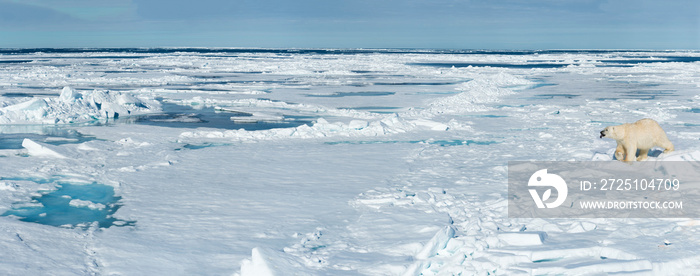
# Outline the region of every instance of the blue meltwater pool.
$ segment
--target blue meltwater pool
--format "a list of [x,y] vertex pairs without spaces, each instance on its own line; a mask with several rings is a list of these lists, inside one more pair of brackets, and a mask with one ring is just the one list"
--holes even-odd
[[[113,226],[125,226],[134,225],[135,221],[126,221],[115,219],[112,215],[122,206],[118,203],[121,197],[115,196],[113,187],[97,183],[83,184],[68,183],[57,180],[30,180],[39,183],[55,183],[57,190],[43,191],[40,196],[33,197],[29,203],[18,203],[10,210],[6,212],[1,216],[14,216],[23,221],[61,227],[67,227],[71,228],[78,227],[86,228],[95,223],[101,228],[107,228]],[[21,180],[19,179],[11,179],[3,178],[3,180]]]

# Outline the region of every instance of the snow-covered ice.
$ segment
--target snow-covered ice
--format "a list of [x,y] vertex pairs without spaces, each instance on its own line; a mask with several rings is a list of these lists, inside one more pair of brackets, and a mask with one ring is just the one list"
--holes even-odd
[[558,219],[507,218],[507,161],[612,161],[615,142],[597,138],[603,127],[651,117],[660,123],[677,149],[671,155],[653,151],[649,160],[700,161],[700,86],[700,53],[691,51],[530,51],[508,52],[412,50],[123,49],[44,51],[1,51],[0,59],[21,59],[29,62],[0,64],[0,253],[0,275],[371,275],[656,274],[691,275],[700,264],[697,236],[700,224],[695,218]]
[[0,124],[32,124],[41,123],[45,124],[64,123],[72,123],[90,121],[100,118],[117,118],[121,116],[135,115],[159,110],[158,102],[152,100],[148,102],[138,99],[132,95],[115,92],[97,90],[83,93],[78,92],[69,87],[64,87],[58,97],[33,98],[0,108]]

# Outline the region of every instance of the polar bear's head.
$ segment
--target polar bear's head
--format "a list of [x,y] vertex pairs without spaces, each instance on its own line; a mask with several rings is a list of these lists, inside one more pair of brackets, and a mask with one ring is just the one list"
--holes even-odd
[[621,124],[620,126],[609,126],[600,132],[600,138],[606,137],[609,138],[616,140],[621,138],[624,137],[625,129],[624,129]]

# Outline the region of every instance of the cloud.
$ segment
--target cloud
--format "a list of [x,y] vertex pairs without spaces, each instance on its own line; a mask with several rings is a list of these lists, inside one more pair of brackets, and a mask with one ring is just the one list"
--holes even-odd
[[26,10],[33,7],[36,10],[50,11],[54,14],[61,14],[68,17],[81,20],[92,21],[108,21],[122,19],[133,19],[136,9],[135,4],[130,0],[20,0],[6,0],[4,4],[11,4],[24,6]]
[[7,29],[11,28],[28,29],[39,27],[46,27],[55,26],[57,23],[61,25],[79,22],[80,20],[63,13],[47,8],[39,7],[30,5],[6,2],[0,2],[0,28]]

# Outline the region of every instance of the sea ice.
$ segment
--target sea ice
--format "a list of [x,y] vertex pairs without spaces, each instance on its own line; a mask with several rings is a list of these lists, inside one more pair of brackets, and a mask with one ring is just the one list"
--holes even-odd
[[270,276],[293,275],[314,275],[314,273],[308,269],[294,257],[288,255],[283,252],[279,252],[269,249],[256,247],[252,249],[252,257],[249,261],[248,259],[242,261],[241,266],[241,276]]
[[93,209],[100,210],[107,208],[104,204],[91,202],[91,201],[77,199],[73,199],[69,202],[69,206],[73,206],[73,207]]
[[63,159],[67,158],[67,157],[51,149],[51,146],[46,145],[42,145],[29,139],[23,139],[22,145],[27,151],[29,155],[33,156],[51,158],[56,158]]
[[134,115],[159,111],[160,105],[156,100],[144,98],[139,99],[131,95],[118,92],[97,90],[81,93],[69,87],[65,87],[58,98],[53,97],[41,98],[33,98],[26,101],[0,108],[0,124],[63,124],[79,122],[85,122],[102,119],[115,118],[122,116]]
[[[700,76],[697,51],[519,51],[511,52],[428,50],[304,49],[171,49],[1,50],[0,57],[27,62],[4,63],[0,71],[0,138],[8,149],[0,153],[0,211],[26,207],[34,220],[44,222],[64,209],[89,215],[88,220],[76,215],[53,223],[30,223],[13,216],[0,216],[0,275],[130,275],[134,274],[279,275],[465,275],[649,273],[694,274],[700,262],[697,252],[698,221],[691,219],[565,219],[508,219],[507,161],[611,161],[615,145],[597,138],[601,128],[650,117],[660,122],[678,151],[649,158],[649,162],[700,160],[697,82]],[[56,209],[38,202],[54,196],[62,203]],[[47,124],[60,131],[48,133],[35,125]],[[56,178],[81,185],[59,187]],[[278,122],[256,129],[255,123]]]
[[541,245],[544,241],[547,236],[545,232],[508,232],[506,233],[499,233],[498,236],[499,239],[508,245],[519,246],[530,246]]

